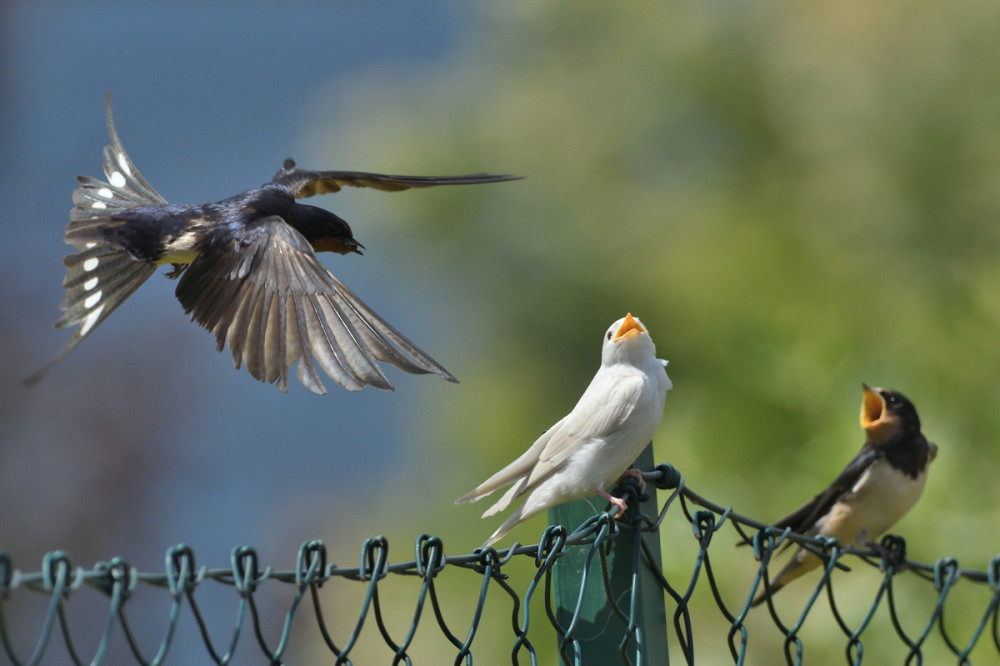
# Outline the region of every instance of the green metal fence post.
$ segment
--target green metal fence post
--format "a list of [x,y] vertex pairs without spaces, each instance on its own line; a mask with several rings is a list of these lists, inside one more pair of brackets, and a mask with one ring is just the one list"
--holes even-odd
[[[632,513],[631,507],[620,525],[622,532],[612,543],[607,558],[611,589],[618,605],[627,615],[632,601],[631,592],[634,562],[639,561],[636,612],[636,619],[642,638],[642,661],[631,660],[633,664],[668,664],[666,621],[663,588],[640,553],[636,553],[633,529],[625,525]],[[593,557],[579,617],[573,635],[580,642],[582,655],[579,663],[585,666],[605,666],[622,662],[620,644],[626,632],[626,626],[611,608],[602,579],[600,557]],[[590,550],[587,546],[570,547],[554,566],[554,598],[557,618],[564,628],[568,625],[577,606],[586,559]],[[550,524],[563,524],[570,532],[594,515],[595,502],[584,499],[549,509]],[[656,488],[652,483],[646,487],[647,500],[640,505],[639,511],[654,518],[658,512]],[[651,443],[636,460],[635,467],[648,471],[655,466]],[[658,531],[646,536],[655,542],[650,544],[656,570],[662,570]],[[567,662],[565,654],[560,658],[563,665],[577,663],[573,661]],[[635,653],[635,641],[630,641],[629,652]],[[573,652],[569,651],[569,659],[574,660]]]

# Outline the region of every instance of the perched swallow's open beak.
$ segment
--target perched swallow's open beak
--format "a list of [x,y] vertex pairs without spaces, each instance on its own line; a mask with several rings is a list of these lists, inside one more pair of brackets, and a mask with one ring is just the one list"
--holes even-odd
[[863,398],[860,417],[861,427],[866,431],[876,430],[886,422],[888,416],[887,412],[885,399],[874,390],[867,385],[863,383]]
[[645,331],[637,321],[629,313],[615,335],[613,340],[616,341],[627,336],[636,335],[640,333],[645,333]]

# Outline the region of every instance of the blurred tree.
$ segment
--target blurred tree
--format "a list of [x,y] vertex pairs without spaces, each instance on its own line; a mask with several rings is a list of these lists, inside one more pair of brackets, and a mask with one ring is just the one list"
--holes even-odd
[[[862,445],[857,420],[861,381],[902,390],[917,404],[927,436],[941,445],[924,499],[898,527],[918,560],[956,555],[964,566],[982,568],[997,549],[998,468],[1000,332],[1000,53],[1000,7],[988,2],[795,3],[641,2],[628,5],[567,1],[490,4],[452,67],[439,71],[364,71],[326,100],[347,114],[350,130],[327,128],[329,155],[363,155],[369,167],[402,172],[508,171],[528,176],[523,182],[433,196],[374,199],[371,219],[395,220],[392,232],[418,259],[419,281],[443,296],[430,309],[458,331],[456,347],[435,351],[463,380],[458,390],[407,391],[415,430],[406,475],[364,520],[384,533],[410,535],[410,524],[443,536],[449,552],[471,549],[496,526],[449,502],[513,457],[570,408],[599,363],[600,334],[609,323],[629,310],[647,322],[675,383],[656,444],[657,458],[674,463],[698,492],[760,519],[775,519],[823,488]],[[810,657],[840,662],[843,638],[816,621]],[[728,572],[734,601],[747,592],[753,564]],[[515,538],[531,542],[544,524],[541,519],[522,525]],[[759,664],[781,655],[755,637]],[[664,561],[689,567],[665,540]],[[370,250],[386,228],[364,229]],[[876,663],[898,652],[866,652]],[[914,595],[926,602],[928,588],[919,586]],[[433,487],[417,485],[415,478],[433,478]]]

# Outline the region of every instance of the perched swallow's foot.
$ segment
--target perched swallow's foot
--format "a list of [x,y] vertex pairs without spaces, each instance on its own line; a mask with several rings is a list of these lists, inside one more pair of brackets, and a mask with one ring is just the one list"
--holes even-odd
[[187,267],[187,264],[172,263],[171,265],[173,269],[164,275],[169,279],[175,279],[179,278]]
[[645,493],[646,485],[640,470],[633,468],[629,468],[621,475],[620,480],[629,477],[636,479],[638,482],[640,487],[639,489],[641,494]]
[[598,491],[598,494],[606,499],[618,509],[618,510],[614,517],[617,519],[624,515],[627,508],[627,503],[623,500],[621,498],[615,497],[607,493],[603,489]]
[[866,541],[864,545],[872,550],[879,559],[886,565],[892,565],[896,573],[905,571],[908,565],[905,548],[905,541],[898,537],[888,535],[879,543]]

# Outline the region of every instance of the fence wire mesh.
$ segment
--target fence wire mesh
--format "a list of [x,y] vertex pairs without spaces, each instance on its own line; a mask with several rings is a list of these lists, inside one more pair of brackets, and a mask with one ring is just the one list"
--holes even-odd
[[[859,549],[771,528],[697,495],[669,464],[644,472],[644,480],[670,493],[657,511],[632,511],[620,522],[607,512],[591,516],[574,530],[550,525],[537,544],[448,556],[440,538],[423,534],[415,543],[413,560],[389,562],[389,542],[381,535],[363,542],[358,566],[342,567],[328,562],[326,546],[317,540],[301,544],[294,569],[280,570],[262,566],[254,547],[237,547],[226,568],[200,567],[190,546],[169,548],[163,573],[141,573],[119,557],[86,569],[74,566],[65,551],[47,553],[38,572],[23,573],[0,551],[0,645],[10,664],[107,663],[112,645],[137,664],[173,663],[181,618],[197,627],[197,649],[204,663],[373,663],[360,648],[363,639],[379,643],[383,655],[375,663],[417,663],[414,641],[419,633],[436,632],[445,647],[422,663],[550,663],[556,653],[564,664],[594,664],[587,597],[596,594],[610,612],[599,632],[622,664],[720,662],[747,663],[786,663],[862,663],[867,642],[879,640],[894,663],[972,663],[1000,663],[1000,554],[983,571],[964,569],[948,556],[928,565],[907,559],[904,539],[888,535],[877,550]],[[768,563],[788,541],[810,548],[827,562],[825,568],[797,582],[797,595],[789,588],[760,608],[750,609],[750,601],[765,584]],[[130,614],[130,599],[147,587],[167,596],[158,603],[167,610],[158,639],[151,642],[137,636]],[[228,590],[235,610],[226,630],[207,616],[200,603],[211,581]],[[863,590],[846,594],[853,610],[844,610],[844,595],[835,592],[834,572],[863,562],[876,577]],[[477,601],[460,612],[449,609],[436,584],[445,573],[462,576],[462,594]],[[100,601],[91,618],[98,634],[82,639],[70,616],[70,608],[87,594]],[[504,646],[480,641],[489,612],[509,621]],[[838,638],[839,651],[811,647],[805,626],[809,617],[823,614],[815,633]],[[337,580],[356,586],[358,606],[349,608],[323,590]],[[39,622],[25,627],[20,606],[37,593],[46,605]],[[280,610],[269,627],[260,601],[267,588],[278,588]],[[665,606],[667,621],[642,613],[637,600],[642,594]],[[626,569],[608,567],[609,555],[625,543],[632,547]],[[414,595],[405,599],[388,581],[404,577],[415,583]],[[632,505],[640,497],[638,485],[627,481],[616,491]],[[668,518],[688,528],[684,542],[665,528]],[[671,564],[672,552],[688,545],[690,563]],[[978,602],[958,594],[959,583],[972,587]],[[910,594],[898,590],[903,579],[919,584]],[[958,629],[945,621],[946,611],[959,615]],[[558,595],[559,577],[576,593]],[[305,615],[310,631],[292,631]],[[292,649],[297,641],[310,641],[309,651]],[[559,568],[572,556],[585,565]],[[751,548],[735,548],[736,541],[750,542]]]

